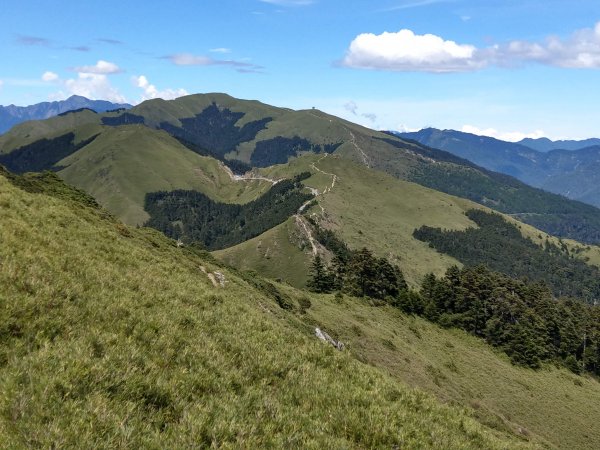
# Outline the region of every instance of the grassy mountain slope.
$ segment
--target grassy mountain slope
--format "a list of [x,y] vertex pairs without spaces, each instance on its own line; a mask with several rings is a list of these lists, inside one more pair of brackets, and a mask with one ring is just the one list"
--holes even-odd
[[149,216],[143,209],[145,193],[162,190],[190,189],[199,191],[218,201],[230,203],[244,203],[251,200],[270,187],[270,183],[258,180],[233,181],[229,173],[216,159],[201,156],[191,151],[164,132],[152,130],[140,125],[105,128],[103,133],[93,142],[78,152],[59,162],[58,165],[67,167],[59,172],[60,176],[70,183],[84,190],[96,198],[100,203],[128,224],[142,224]]
[[90,110],[85,110],[77,112],[63,115],[44,120],[31,121],[20,124],[14,127],[8,132],[0,136],[0,154],[4,153],[8,153],[20,147],[30,144],[43,138],[54,138],[70,132],[75,132],[75,143],[85,140],[99,132],[101,127],[101,116]]
[[[484,208],[473,202],[426,188],[414,183],[399,180],[382,172],[370,170],[362,165],[334,155],[325,156],[306,155],[287,164],[262,169],[262,173],[271,177],[289,177],[307,170],[313,175],[302,183],[319,191],[315,205],[308,212],[322,227],[335,230],[343,240],[356,249],[366,246],[380,256],[385,256],[399,265],[410,285],[417,286],[427,272],[442,275],[450,265],[461,265],[459,261],[447,255],[439,253],[413,236],[414,230],[426,225],[451,230],[461,230],[478,226],[464,215],[471,208]],[[303,286],[312,260],[312,249],[305,230],[296,220],[290,219],[285,226],[279,226],[251,240],[213,254],[234,266],[258,271],[266,276],[285,280],[295,286]],[[560,247],[563,242],[509,216],[503,216],[518,227],[522,235],[541,246],[547,240]],[[583,246],[574,241],[563,241],[571,254],[598,266],[598,246]],[[334,174],[337,179],[332,188]]]
[[[309,170],[313,175],[302,183],[323,192],[328,189],[327,193],[317,196],[318,205],[308,211],[325,227],[338,231],[341,237],[353,248],[366,246],[382,256],[388,257],[400,265],[409,283],[416,286],[427,271],[443,274],[448,266],[459,263],[454,259],[433,251],[428,245],[413,238],[412,234],[415,229],[426,223],[437,223],[451,229],[463,229],[474,225],[463,213],[476,205],[471,202],[446,195],[409,182],[402,181],[380,172],[370,170],[362,165],[340,157],[307,155],[293,161],[289,164],[263,169],[263,173],[272,177],[287,177]],[[234,265],[256,269],[269,268],[262,273],[275,278],[281,278],[295,285],[306,279],[306,273],[311,260],[311,246],[307,245],[306,238],[298,240],[294,236],[307,236],[292,218],[285,226],[268,232],[252,240],[214,254]],[[290,255],[295,255],[291,261],[303,264],[296,266],[290,265]],[[279,248],[286,248],[285,252],[275,251]],[[332,189],[333,175],[337,177]]]
[[[282,310],[268,295],[229,271],[151,231],[129,229],[98,209],[84,205],[78,198],[93,205],[86,196],[60,186],[56,178],[47,177],[48,182],[20,183],[28,189],[53,193],[30,193],[16,187],[0,174],[0,310],[0,441],[8,448],[183,448],[192,446],[342,448],[404,447],[413,448],[524,448],[528,445],[501,431],[478,424],[463,408],[439,405],[430,395],[410,389],[391,376],[355,360],[351,351],[341,353],[313,338],[312,328],[291,311]],[[227,281],[224,288],[213,286],[205,272],[221,270]]]
[[566,449],[591,449],[600,446],[600,433],[596,425],[596,418],[600,417],[600,384],[593,378],[578,377],[567,371],[549,367],[536,371],[512,365],[507,358],[480,341],[459,330],[444,330],[418,317],[406,316],[389,307],[372,307],[356,299],[345,297],[340,302],[325,296],[323,302],[314,302],[308,312],[306,320],[320,323],[338,339],[347,342],[358,359],[376,367],[383,368],[393,376],[411,385],[434,393],[440,400],[452,404],[465,404],[474,409],[479,420],[499,430],[510,430],[518,435],[541,440],[550,446]]
[[[518,215],[523,220],[549,233],[591,243],[600,242],[600,210],[596,208],[530,187],[509,176],[487,171],[450,153],[428,148],[415,142],[410,142],[354,124],[316,110],[295,111],[266,105],[256,101],[241,100],[222,94],[197,94],[170,101],[156,100],[145,102],[128,111],[113,112],[100,115],[84,111],[38,123],[32,122],[16,128],[0,138],[0,151],[6,153],[51,133],[54,137],[65,133],[69,119],[76,125],[76,139],[83,128],[79,122],[85,123],[97,131],[100,123],[108,124],[101,128],[103,135],[111,126],[143,122],[149,128],[162,128],[199,151],[204,150],[219,158],[235,158],[262,167],[285,162],[291,157],[313,152],[331,152],[402,179],[415,182],[439,191],[469,199],[504,213]],[[128,176],[145,177],[148,173],[136,174],[133,167]],[[137,196],[135,192],[120,191],[124,197]],[[136,220],[144,216],[138,212],[132,214]],[[127,187],[129,183],[120,180],[122,187]],[[180,171],[185,172],[189,167],[180,167]]]
[[228,264],[242,270],[251,270],[271,279],[282,279],[293,286],[300,287],[306,286],[308,279],[308,269],[312,262],[312,250],[304,230],[293,217],[285,222],[250,240],[223,250],[213,252],[214,255]]

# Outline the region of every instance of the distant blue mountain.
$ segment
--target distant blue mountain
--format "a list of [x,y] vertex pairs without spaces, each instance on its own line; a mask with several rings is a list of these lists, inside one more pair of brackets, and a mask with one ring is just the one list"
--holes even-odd
[[522,141],[518,143],[508,142],[489,137],[451,130],[442,130],[428,128],[415,132],[405,133],[395,132],[395,134],[405,139],[411,139],[427,146],[443,150],[470,161],[487,169],[513,176],[526,183],[539,188],[600,207],[600,145],[593,145],[583,148],[574,148],[576,142],[594,143],[600,140],[592,139],[584,141],[557,141],[529,140],[535,142],[562,146],[566,143],[572,143],[571,149],[553,149],[540,151],[524,145]]
[[123,108],[128,109],[133,106],[129,104],[118,104],[102,100],[91,100],[81,96],[74,95],[63,101],[45,102],[36,104],[29,106],[17,106],[13,105],[5,106],[0,106],[0,134],[4,133],[14,126],[24,121],[45,119],[70,111],[85,108],[91,109],[97,112],[104,112],[109,110]]
[[596,138],[592,138],[583,140],[561,140],[553,141],[547,138],[543,138],[535,139],[527,138],[520,141],[519,144],[524,145],[540,152],[547,152],[553,150],[579,150],[588,147],[600,145],[600,139]]

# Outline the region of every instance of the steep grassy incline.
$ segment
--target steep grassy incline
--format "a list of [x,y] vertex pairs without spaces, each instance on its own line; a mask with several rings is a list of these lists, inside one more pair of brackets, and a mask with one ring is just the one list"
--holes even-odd
[[384,370],[399,380],[432,393],[446,403],[466,405],[474,409],[479,421],[499,430],[509,430],[523,437],[545,442],[548,447],[569,450],[586,450],[600,448],[600,431],[596,425],[600,415],[600,383],[594,378],[577,376],[564,369],[559,370],[550,366],[537,371],[512,365],[507,357],[479,340],[459,330],[445,330],[417,317],[407,316],[390,307],[373,307],[360,300],[345,296],[341,300],[327,294],[322,301],[314,301],[304,318],[305,323],[318,323],[336,338],[346,343],[359,360]]
[[[86,206],[76,198],[93,205],[88,197],[59,185],[57,178],[47,177],[49,185],[39,181],[20,183],[31,191],[47,191],[61,197],[25,192],[0,176],[0,440],[5,448],[184,448],[197,447],[408,448],[505,449],[524,448],[528,446],[506,433],[482,426],[460,408],[441,405],[425,393],[413,391],[389,375],[353,359],[352,352],[339,352],[311,337],[312,327],[299,321],[293,301],[300,296],[292,292],[283,311],[272,298],[273,289],[260,290],[252,286],[265,286],[258,279],[249,283],[152,231],[128,229],[101,210]],[[206,275],[220,269],[226,280],[224,287],[214,286]]]
[[84,190],[93,196],[110,211],[129,224],[142,224],[149,217],[143,208],[145,195],[150,192],[184,189],[196,190],[205,194],[214,200],[229,203],[244,203],[254,199],[269,188],[272,184],[259,180],[234,181],[220,162],[215,159],[201,156],[191,151],[164,132],[152,130],[141,125],[132,125],[108,128],[93,142],[78,152],[59,162],[58,166],[67,166],[58,173],[67,182]]

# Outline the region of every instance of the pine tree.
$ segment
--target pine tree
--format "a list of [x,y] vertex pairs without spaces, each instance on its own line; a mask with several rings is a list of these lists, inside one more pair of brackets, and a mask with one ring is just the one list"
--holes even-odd
[[323,262],[321,256],[317,254],[313,260],[310,272],[310,278],[307,284],[308,287],[311,291],[319,293],[330,293],[333,289],[333,280],[329,271]]

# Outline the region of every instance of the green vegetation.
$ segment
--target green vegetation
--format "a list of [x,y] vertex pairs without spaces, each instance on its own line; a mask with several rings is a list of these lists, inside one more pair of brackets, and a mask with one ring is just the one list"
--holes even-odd
[[257,167],[266,167],[278,164],[285,164],[292,157],[298,156],[301,152],[326,153],[331,153],[337,149],[342,143],[320,145],[311,143],[306,139],[296,136],[289,138],[279,136],[274,138],[265,140],[258,141],[250,159],[251,163]]
[[246,203],[257,198],[271,186],[269,182],[258,180],[235,181],[223,165],[215,159],[201,156],[191,151],[165,132],[152,130],[140,125],[109,127],[92,143],[57,164],[67,167],[57,173],[69,183],[91,194],[106,208],[125,222],[132,225],[141,225],[150,217],[144,210],[145,195],[150,192],[165,191],[180,189],[202,192],[215,201],[230,203]]
[[312,198],[311,194],[304,193],[301,180],[310,174],[299,174],[292,180],[282,180],[259,198],[243,205],[216,203],[200,192],[179,190],[168,192],[150,193],[146,195],[145,209],[151,217],[145,224],[160,231],[170,237],[189,243],[199,243],[209,250],[225,248],[248,240],[285,221],[299,209],[301,205]]
[[600,243],[600,209],[574,200],[569,200],[562,196],[531,187],[509,176],[483,170],[476,170],[470,167],[445,164],[427,164],[411,173],[410,180],[437,190],[468,199],[487,206],[500,212],[512,215],[520,220],[552,235],[574,239],[586,243]]
[[129,113],[125,110],[118,110],[115,112],[122,112],[117,116],[109,115],[101,118],[102,124],[110,126],[132,125],[135,124],[144,124],[144,117]]
[[13,172],[19,174],[27,172],[39,172],[52,169],[59,170],[63,167],[55,167],[56,163],[81,149],[92,142],[98,136],[96,135],[75,145],[75,136],[73,132],[51,139],[43,139],[19,148],[8,154],[0,154],[0,163]]
[[247,123],[240,127],[235,125],[246,114],[239,112],[233,112],[226,108],[221,108],[214,102],[192,118],[180,118],[181,127],[175,126],[168,122],[162,122],[159,127],[173,136],[179,138],[203,148],[209,149],[221,157],[234,150],[240,143],[253,140],[258,132],[263,129],[272,120],[271,116]]
[[600,308],[583,304],[577,300],[563,299],[557,302],[544,284],[530,284],[493,272],[482,266],[466,269],[450,268],[444,278],[438,280],[432,275],[425,277],[419,298],[412,296],[409,303],[400,304],[404,311],[420,314],[444,326],[455,326],[483,338],[492,345],[499,347],[509,355],[513,363],[539,368],[542,361],[560,362],[576,373],[586,370],[598,375],[600,368]]
[[523,236],[517,226],[504,220],[500,215],[477,210],[470,210],[465,214],[479,226],[460,231],[453,231],[424,226],[414,232],[416,238],[429,243],[439,251],[450,255],[468,266],[483,264],[494,270],[516,278],[525,277],[534,281],[542,281],[548,284],[556,296],[568,296],[577,297],[593,303],[600,299],[600,269],[586,264],[582,260],[574,258],[565,243],[560,247],[547,240],[542,247]]
[[312,256],[310,243],[299,226],[295,217],[294,217],[254,238],[229,248],[213,252],[214,256],[228,264],[241,270],[253,270],[265,277],[275,280],[284,280],[293,286],[300,287],[306,286],[308,279],[308,269],[311,264]]
[[[507,449],[531,447],[503,430],[499,431],[477,423],[464,408],[441,405],[424,392],[414,391],[374,367],[357,362],[350,352],[339,352],[311,336],[313,328],[302,323],[311,311],[330,302],[272,285],[284,300],[292,301],[292,309],[284,309],[273,299],[270,285],[249,282],[192,249],[180,248],[157,232],[128,228],[98,209],[76,202],[77,192],[61,199],[44,193],[27,193],[0,176],[0,359],[0,440],[6,448],[120,448],[251,447],[359,448],[404,446],[410,448]],[[219,270],[226,278],[225,288],[213,286],[207,275]]]
[[384,258],[376,258],[369,249],[365,248],[353,251],[330,230],[323,230],[317,224],[313,222],[316,229],[315,238],[334,255],[331,266],[327,267],[318,254],[314,257],[307,286],[310,290],[319,293],[344,292],[351,295],[389,301],[395,303],[399,300],[399,296],[405,294],[408,287],[400,268]]
[[349,351],[366,364],[383,369],[398,380],[433,393],[444,403],[468,405],[480,421],[497,430],[508,431],[548,448],[559,448],[567,450],[587,450],[600,447],[600,431],[596,425],[600,417],[600,383],[593,377],[576,375],[565,369],[558,369],[551,364],[544,365],[542,370],[534,370],[513,364],[505,354],[466,332],[455,328],[445,329],[419,316],[406,315],[399,308],[388,305],[374,307],[372,302],[347,296],[339,297],[332,295],[315,296],[311,296],[312,305],[302,318],[303,324],[317,324],[335,339],[343,341]]

